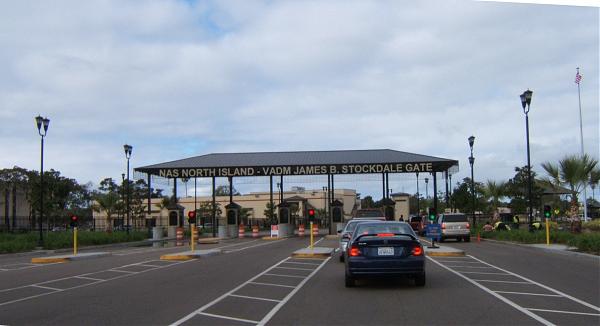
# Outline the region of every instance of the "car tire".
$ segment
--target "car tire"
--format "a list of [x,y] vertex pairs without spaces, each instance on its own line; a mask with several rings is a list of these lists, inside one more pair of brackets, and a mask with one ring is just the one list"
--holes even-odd
[[415,285],[421,287],[425,286],[426,282],[426,275],[424,272],[421,274],[416,275],[414,281],[415,281]]
[[355,279],[347,274],[345,276],[345,287],[354,287],[355,285]]
[[466,236],[464,239],[465,242],[470,242],[470,236]]
[[457,242],[461,242],[463,238],[459,237],[457,237],[456,240]]
[[344,256],[342,253],[339,258],[340,263],[341,262],[344,262],[345,261]]

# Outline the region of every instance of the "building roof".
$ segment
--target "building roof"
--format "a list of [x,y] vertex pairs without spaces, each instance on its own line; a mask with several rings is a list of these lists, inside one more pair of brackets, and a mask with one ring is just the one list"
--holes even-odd
[[386,149],[377,149],[375,150],[350,150],[316,151],[272,152],[233,153],[215,153],[135,168],[135,171],[157,175],[168,178],[187,177],[260,176],[271,175],[306,175],[333,174],[390,173],[439,172],[458,168],[458,161],[442,158]]

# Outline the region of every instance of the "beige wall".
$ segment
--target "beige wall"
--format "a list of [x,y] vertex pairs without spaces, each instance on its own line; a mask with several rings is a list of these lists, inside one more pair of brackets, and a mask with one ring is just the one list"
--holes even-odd
[[[237,196],[233,196],[233,201],[242,207],[251,210],[249,217],[258,220],[265,220],[264,212],[267,208],[266,206],[270,199],[270,194],[267,192],[254,192],[248,194]],[[307,203],[316,209],[323,209],[326,203],[326,192],[322,190],[306,190],[302,191],[284,191],[284,199],[295,197],[300,197],[306,199]],[[356,197],[356,191],[348,189],[335,189],[334,198],[340,201],[344,204],[343,208],[345,220],[351,218],[354,208],[360,208],[360,202]],[[156,218],[157,226],[164,226],[168,225],[168,210],[165,209],[161,210],[155,205],[161,201],[160,197],[151,199],[152,210],[150,218]],[[178,204],[185,207],[185,214],[194,209],[194,196],[179,198]],[[94,216],[96,227],[102,229],[107,227],[106,220],[106,214],[103,212],[93,212]],[[224,217],[225,211],[225,206],[229,204],[229,196],[217,196],[216,199]],[[196,197],[198,209],[202,202],[212,202],[212,197],[208,196]],[[275,205],[279,204],[279,192],[273,192],[273,200]],[[298,214],[303,217],[304,207],[301,201]],[[143,205],[147,205],[146,199]]]

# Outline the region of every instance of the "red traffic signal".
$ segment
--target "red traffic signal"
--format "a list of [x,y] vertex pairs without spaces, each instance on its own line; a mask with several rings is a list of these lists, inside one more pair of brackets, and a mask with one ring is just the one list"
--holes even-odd
[[189,211],[188,214],[188,223],[191,224],[195,224],[196,222],[196,211]]
[[72,215],[71,218],[70,226],[73,227],[77,227],[78,225],[78,217],[76,215]]
[[315,213],[315,210],[314,209],[310,209],[308,210],[308,214],[310,217],[314,217]]

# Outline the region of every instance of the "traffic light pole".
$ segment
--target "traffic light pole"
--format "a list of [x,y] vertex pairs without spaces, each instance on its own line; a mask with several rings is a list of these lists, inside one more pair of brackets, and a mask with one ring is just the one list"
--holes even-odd
[[77,250],[78,246],[77,242],[78,236],[77,238],[78,227],[74,227],[73,238],[74,236],[73,241],[74,244],[73,249],[73,255],[77,255]]

